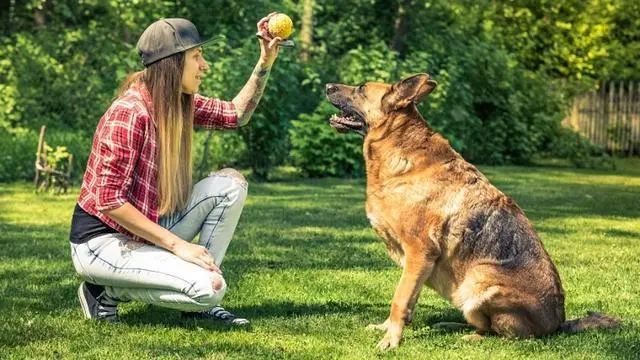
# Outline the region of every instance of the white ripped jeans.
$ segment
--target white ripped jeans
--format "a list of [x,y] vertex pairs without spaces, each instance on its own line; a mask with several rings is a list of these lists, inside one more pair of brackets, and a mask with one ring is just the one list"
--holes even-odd
[[[227,289],[226,283],[220,274],[212,272],[192,263],[185,261],[163,248],[130,240],[130,238],[119,233],[101,235],[82,244],[71,244],[73,264],[77,272],[89,282],[104,286],[108,295],[121,301],[139,301],[184,311],[200,311],[209,310],[220,303]],[[247,183],[240,173],[232,169],[225,169],[213,173],[195,185],[187,206],[184,210],[160,219],[159,224],[185,240],[190,241],[200,232],[199,243],[211,252],[217,265],[221,264],[240,217],[247,193]],[[213,286],[214,279],[223,285],[216,290]]]

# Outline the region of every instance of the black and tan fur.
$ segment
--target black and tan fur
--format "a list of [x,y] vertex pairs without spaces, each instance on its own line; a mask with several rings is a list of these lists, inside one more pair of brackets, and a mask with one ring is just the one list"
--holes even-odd
[[341,110],[343,114],[331,118],[330,124],[340,132],[355,131],[365,136],[363,151],[366,163],[367,186],[366,212],[373,228],[382,238],[392,259],[402,266],[403,271],[392,301],[390,315],[384,323],[370,326],[387,332],[378,345],[382,349],[397,347],[401,339],[403,328],[411,319],[421,288],[425,283],[461,310],[468,323],[477,329],[477,334],[493,332],[506,337],[524,338],[544,336],[558,330],[575,331],[590,328],[618,326],[617,320],[598,314],[591,314],[583,319],[565,322],[564,293],[557,270],[526,216],[514,201],[492,185],[478,169],[463,159],[449,144],[445,138],[431,129],[416,108],[416,103],[437,87],[427,74],[417,74],[395,84],[369,83],[359,86],[328,84],[325,90],[329,101]]

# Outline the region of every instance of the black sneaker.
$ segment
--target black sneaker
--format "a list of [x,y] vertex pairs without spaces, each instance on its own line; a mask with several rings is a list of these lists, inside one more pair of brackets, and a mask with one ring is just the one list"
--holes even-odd
[[186,318],[199,319],[209,319],[226,323],[235,326],[246,326],[250,324],[249,320],[244,318],[238,317],[230,312],[219,306],[216,306],[210,310],[201,312],[182,312],[182,316]]
[[83,281],[78,288],[78,296],[85,318],[113,322],[118,320],[117,311],[118,302],[107,295],[103,286],[97,285]]

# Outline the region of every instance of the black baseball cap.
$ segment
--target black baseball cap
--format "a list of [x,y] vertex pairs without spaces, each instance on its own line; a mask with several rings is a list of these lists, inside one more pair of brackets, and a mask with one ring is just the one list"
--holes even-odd
[[198,32],[194,24],[187,19],[179,18],[169,18],[159,20],[147,27],[140,37],[137,44],[137,48],[143,64],[146,67],[160,60],[175,54],[181,52],[200,46],[214,39],[214,38],[202,41]]

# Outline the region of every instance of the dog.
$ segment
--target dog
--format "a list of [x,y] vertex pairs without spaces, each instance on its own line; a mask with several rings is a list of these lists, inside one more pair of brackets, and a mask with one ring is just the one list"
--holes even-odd
[[408,77],[394,84],[371,82],[358,86],[326,84],[327,99],[342,112],[330,118],[329,124],[339,132],[355,131],[364,137],[363,151],[366,167],[366,213],[373,229],[383,239],[390,257],[404,269],[392,300],[389,317],[382,323],[368,327],[386,332],[377,348],[384,350],[397,347],[401,340],[404,326],[411,321],[421,288],[425,283],[461,311],[465,319],[477,331],[466,338],[481,338],[484,334],[493,333],[509,338],[539,337],[559,331],[575,332],[590,328],[611,328],[619,325],[619,320],[597,313],[591,313],[585,318],[565,322],[564,294],[558,271],[523,211],[514,201],[492,185],[486,177],[452,148],[444,137],[430,128],[415,105],[434,90],[438,84],[425,73]]

